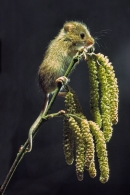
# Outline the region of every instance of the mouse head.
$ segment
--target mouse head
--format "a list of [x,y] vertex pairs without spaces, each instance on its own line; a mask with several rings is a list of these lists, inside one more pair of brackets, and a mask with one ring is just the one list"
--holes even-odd
[[89,30],[87,29],[86,25],[80,22],[76,22],[70,21],[71,22],[66,22],[64,25],[64,32],[65,32],[67,37],[73,44],[73,46],[75,46],[77,50],[84,48],[88,49],[87,50],[94,46],[94,40],[90,34]]

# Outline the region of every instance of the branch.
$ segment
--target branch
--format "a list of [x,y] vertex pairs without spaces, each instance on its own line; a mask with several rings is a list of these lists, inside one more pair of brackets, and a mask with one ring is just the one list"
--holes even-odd
[[[45,113],[44,114],[40,113],[38,117],[31,127],[33,130],[32,138],[33,140],[35,136],[39,129],[42,124],[50,118],[58,116],[60,116],[63,112],[61,111],[55,114],[47,115],[53,104],[62,86],[62,84],[60,83],[58,83],[58,86],[54,93],[52,97]],[[28,139],[27,139],[24,145],[20,147],[20,148],[17,154],[13,164],[8,173],[0,189],[0,194],[3,195],[7,186],[8,186],[9,182],[15,171],[18,165],[26,153],[29,145]],[[67,70],[63,76],[68,77],[74,67],[79,61],[82,56],[81,54],[77,53],[73,58]]]

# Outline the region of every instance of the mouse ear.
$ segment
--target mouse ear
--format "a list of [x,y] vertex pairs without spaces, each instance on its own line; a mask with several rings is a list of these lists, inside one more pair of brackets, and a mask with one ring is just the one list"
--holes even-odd
[[73,23],[67,22],[64,24],[64,28],[65,32],[69,32],[73,30],[75,26],[74,25]]

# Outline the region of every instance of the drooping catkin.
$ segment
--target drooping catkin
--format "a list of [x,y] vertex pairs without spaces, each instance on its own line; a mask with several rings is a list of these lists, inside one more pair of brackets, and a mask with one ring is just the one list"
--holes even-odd
[[83,180],[84,166],[84,158],[85,150],[85,146],[82,134],[81,133],[80,127],[79,126],[75,119],[73,117],[69,117],[69,123],[70,127],[72,130],[75,137],[76,153],[76,172],[77,178],[79,181]]
[[101,113],[102,119],[102,124],[103,128],[104,136],[107,142],[109,141],[112,135],[112,129],[113,131],[112,127],[110,111],[110,96],[108,82],[106,75],[106,71],[104,67],[101,65],[97,65],[98,67],[98,77],[100,84],[100,94],[101,92],[100,97],[101,95],[100,100]]
[[82,119],[81,122],[81,130],[85,144],[85,169],[88,170],[91,177],[95,177],[96,176],[96,172],[94,160],[95,150],[93,139],[93,137],[90,131],[89,124],[87,120],[88,119]]
[[99,83],[97,75],[97,66],[95,61],[93,57],[94,56],[89,56],[87,63],[88,64],[89,72],[90,88],[90,111],[92,115],[93,119],[99,126],[100,127],[102,126],[102,122],[99,106]]
[[[83,112],[82,107],[76,94],[74,90],[69,86],[68,85],[68,90],[69,90],[65,97],[65,100],[66,104],[65,104],[67,112],[72,114],[73,113],[78,113],[79,116],[81,112],[81,116]],[[67,107],[71,107],[69,106],[73,107],[72,111],[67,110]]]
[[103,132],[102,132],[97,124],[92,121],[88,121],[90,128],[90,129],[92,133],[95,138],[96,144],[96,150],[98,158],[99,165],[100,171],[100,180],[102,183],[106,183],[108,181],[109,177],[109,170],[108,159],[106,147],[106,144]]
[[111,61],[110,63],[108,57],[103,55],[104,54],[98,53],[100,54],[96,54],[98,60],[101,65],[105,68],[107,81],[109,91],[110,99],[110,112],[112,124],[117,124],[118,120],[118,102],[119,96],[118,98],[119,91],[118,87],[117,78],[116,79],[115,74]]
[[71,113],[72,114],[76,113],[76,105],[74,101],[74,94],[69,91],[66,95],[65,98],[65,111],[66,109],[67,113]]
[[67,164],[70,165],[73,163],[74,159],[74,139],[72,131],[69,126],[69,123],[67,118],[65,117],[64,116],[63,125],[63,147],[65,158]]
[[[66,161],[68,165],[71,165],[72,164],[74,160],[74,156],[73,152],[74,148],[74,139],[72,129],[70,128],[68,118],[64,117],[63,122],[63,147],[65,158]],[[67,113],[72,113],[73,115],[76,111],[76,106],[74,100],[73,93],[69,92],[66,94],[65,101],[65,108]]]

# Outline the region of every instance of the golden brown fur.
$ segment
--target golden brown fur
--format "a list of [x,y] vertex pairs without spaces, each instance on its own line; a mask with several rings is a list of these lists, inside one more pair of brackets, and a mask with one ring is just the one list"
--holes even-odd
[[38,72],[39,78],[39,82],[42,89],[46,94],[54,91],[56,87],[56,82],[55,84],[56,79],[64,75],[65,72],[71,61],[73,56],[77,53],[77,51],[83,48],[92,46],[94,44],[94,40],[91,36],[85,24],[84,24],[80,22],[76,22],[70,21],[71,22],[66,22],[61,30],[55,39],[51,41],[51,42],[46,52],[42,63],[40,67]]

